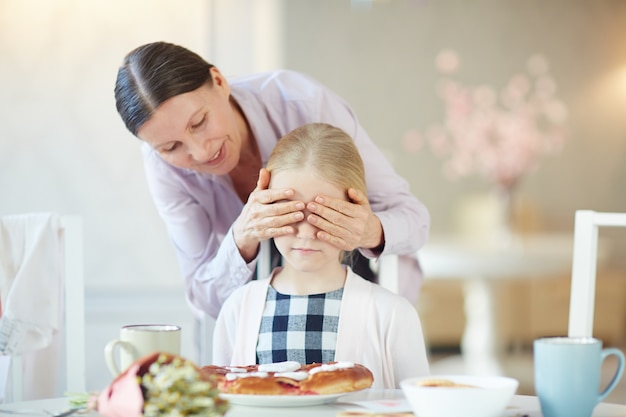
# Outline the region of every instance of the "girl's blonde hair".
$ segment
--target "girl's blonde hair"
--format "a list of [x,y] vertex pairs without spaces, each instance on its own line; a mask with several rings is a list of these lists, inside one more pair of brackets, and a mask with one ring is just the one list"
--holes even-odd
[[325,123],[310,123],[295,129],[279,140],[270,157],[266,167],[272,174],[290,169],[313,168],[321,178],[347,192],[348,188],[354,188],[366,194],[365,172],[362,160],[352,138],[341,129]]

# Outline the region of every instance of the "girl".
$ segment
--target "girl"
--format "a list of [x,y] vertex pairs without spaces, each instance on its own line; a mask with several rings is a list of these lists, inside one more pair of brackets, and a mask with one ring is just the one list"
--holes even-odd
[[[342,251],[318,237],[318,229],[305,219],[311,214],[305,211],[305,218],[293,225],[294,233],[273,238],[284,260],[284,267],[275,268],[269,279],[253,281],[235,291],[226,301],[218,317],[214,335],[214,363],[221,366],[271,363],[290,360],[306,364],[315,362],[348,361],[361,363],[374,373],[374,388],[398,388],[401,380],[408,377],[430,374],[421,326],[416,310],[406,299],[360,277],[342,263]],[[294,189],[292,199],[310,204],[320,194],[348,203],[348,189],[354,188],[365,194],[366,188],[363,164],[353,140],[343,130],[326,124],[316,123],[305,125],[292,131],[279,141],[268,160],[267,168],[270,173],[269,189]]]

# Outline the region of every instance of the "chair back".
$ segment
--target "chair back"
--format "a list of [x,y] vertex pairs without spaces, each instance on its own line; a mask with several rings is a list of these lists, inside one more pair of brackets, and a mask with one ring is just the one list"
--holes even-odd
[[[59,302],[62,308],[61,332],[54,336],[63,339],[58,341],[62,348],[63,356],[58,358],[65,366],[65,386],[56,388],[55,395],[61,395],[65,392],[85,392],[86,373],[85,368],[85,325],[84,302],[83,251],[83,240],[82,219],[78,216],[58,216],[60,243],[61,250],[54,255],[61,257],[62,289],[62,298]],[[12,355],[8,382],[4,402],[17,402],[25,400],[36,399],[30,394],[32,381],[27,381],[25,369],[31,369],[36,366],[38,350],[27,355]],[[64,369],[59,365],[56,369]],[[36,363],[26,363],[32,360]],[[57,381],[64,379],[56,377]]]
[[593,333],[593,325],[595,301],[596,273],[598,237],[599,227],[626,227],[626,213],[619,213],[599,212],[588,210],[578,210],[575,215],[574,236],[570,301],[568,335],[572,337],[591,337]]

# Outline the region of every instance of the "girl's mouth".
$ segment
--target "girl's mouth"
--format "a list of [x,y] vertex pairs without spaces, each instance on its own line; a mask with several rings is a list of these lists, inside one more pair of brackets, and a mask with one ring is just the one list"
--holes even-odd
[[303,255],[307,255],[312,254],[318,252],[317,250],[308,248],[293,248],[293,251]]

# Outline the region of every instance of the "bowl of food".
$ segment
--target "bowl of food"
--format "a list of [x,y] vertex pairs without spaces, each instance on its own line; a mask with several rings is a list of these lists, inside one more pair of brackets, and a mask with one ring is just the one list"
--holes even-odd
[[508,404],[518,388],[519,383],[516,379],[500,376],[443,375],[443,376],[418,377],[405,379],[399,384],[416,417],[501,417]]

